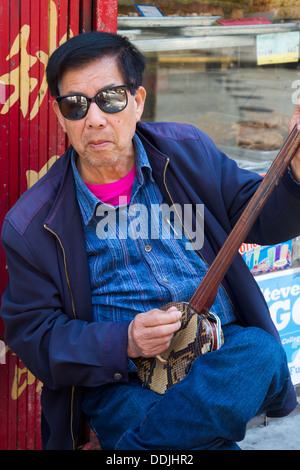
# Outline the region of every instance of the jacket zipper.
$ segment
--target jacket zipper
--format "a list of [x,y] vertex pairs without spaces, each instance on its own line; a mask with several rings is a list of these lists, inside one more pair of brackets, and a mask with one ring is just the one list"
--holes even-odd
[[[177,211],[176,206],[170,193],[167,186],[166,179],[166,173],[167,169],[170,159],[168,158],[167,157],[166,162],[163,174],[163,182],[168,195],[174,207],[177,216],[185,232],[188,236],[188,237],[195,248],[195,249],[199,255],[205,262],[209,267],[211,266],[200,251],[197,248],[194,243],[192,239],[180,216]],[[220,285],[223,289],[230,303],[237,318],[239,318],[235,308],[225,288],[222,283]]]
[[[50,232],[58,241],[62,251],[64,263],[65,274],[69,291],[71,299],[72,309],[73,315],[75,319],[77,318],[74,301],[73,295],[70,283],[67,266],[65,250],[62,243],[60,238],[57,234],[57,233],[52,230],[45,224],[44,223],[44,228]],[[71,397],[71,416],[70,427],[73,449],[74,451],[76,447],[75,443],[76,441],[73,431],[74,411],[74,402],[75,386],[72,386]]]

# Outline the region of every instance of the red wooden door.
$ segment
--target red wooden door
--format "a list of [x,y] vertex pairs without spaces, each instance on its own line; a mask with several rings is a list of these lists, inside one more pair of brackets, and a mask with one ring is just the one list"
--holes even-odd
[[[115,31],[117,19],[117,0],[0,0],[0,127],[1,131],[0,146],[0,230],[5,215],[24,191],[38,180],[64,151],[66,147],[65,137],[57,123],[56,117],[52,109],[52,99],[49,95],[45,78],[45,68],[49,56],[56,47],[68,38],[81,32],[97,29]],[[6,345],[4,337],[4,326],[0,317],[0,449],[41,449],[40,428],[40,397],[41,385]],[[4,291],[8,279],[4,251],[0,245],[0,297]]]

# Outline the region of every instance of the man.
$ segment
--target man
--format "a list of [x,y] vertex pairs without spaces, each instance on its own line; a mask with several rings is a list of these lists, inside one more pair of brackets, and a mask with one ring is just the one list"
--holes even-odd
[[[141,385],[136,373],[134,358],[156,356],[167,349],[174,334],[180,327],[181,313],[174,307],[164,313],[159,307],[171,301],[188,301],[261,181],[257,174],[244,171],[218,150],[207,136],[193,126],[165,123],[140,123],[146,94],[142,85],[144,58],[126,39],[114,34],[94,32],[74,37],[58,48],[50,58],[47,70],[49,89],[54,98],[54,110],[72,145],[38,183],[24,194],[6,217],[2,232],[2,242],[6,251],[10,280],[2,301],[1,314],[5,322],[7,343],[36,377],[43,382],[42,405],[42,435],[44,449],[68,449],[76,447],[82,410],[104,449],[238,449],[236,442],[243,439],[247,422],[262,409],[272,416],[284,416],[294,409],[296,401],[283,350],[262,295],[241,257],[237,255],[220,288],[212,309],[221,319],[225,342],[219,350],[205,354],[195,360],[187,376],[163,395],[159,395]],[[245,241],[271,245],[300,234],[300,156],[299,152],[261,213]],[[137,219],[135,209],[152,215],[151,209],[162,205],[199,208],[204,203],[204,244],[190,249],[193,241],[188,237],[196,218],[183,217],[184,230],[181,237],[175,236],[175,220],[167,219],[173,230],[167,238],[160,226],[152,237],[141,217]],[[157,225],[161,219],[159,214],[149,218]],[[299,120],[299,107],[290,126]]]

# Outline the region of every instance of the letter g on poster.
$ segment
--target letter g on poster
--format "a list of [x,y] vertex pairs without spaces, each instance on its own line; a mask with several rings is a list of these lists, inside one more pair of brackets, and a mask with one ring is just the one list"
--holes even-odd
[[264,296],[270,311],[272,319],[280,335],[281,341],[286,353],[293,384],[295,385],[300,383],[300,268],[290,269],[285,271],[257,276],[255,278]]

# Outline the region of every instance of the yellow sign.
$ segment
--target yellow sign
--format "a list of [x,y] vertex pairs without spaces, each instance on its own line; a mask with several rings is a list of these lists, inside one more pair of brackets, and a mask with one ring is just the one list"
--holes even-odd
[[257,64],[260,65],[274,64],[283,63],[298,62],[299,56],[299,44],[300,34],[298,30],[294,32],[289,32],[260,35],[257,36]]

